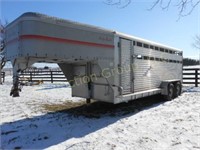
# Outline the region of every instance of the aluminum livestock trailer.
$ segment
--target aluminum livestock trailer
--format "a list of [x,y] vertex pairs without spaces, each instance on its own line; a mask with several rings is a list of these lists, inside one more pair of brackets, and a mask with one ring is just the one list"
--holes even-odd
[[156,94],[163,94],[169,101],[181,94],[182,76],[182,51],[171,47],[125,34],[114,31],[92,26],[70,21],[31,12],[22,15],[8,25],[5,30],[5,57],[7,61],[10,60],[13,66],[13,86],[11,92],[12,97],[19,96],[19,82],[18,80],[19,72],[29,67],[36,62],[46,62],[57,63],[65,75],[72,88],[72,96],[82,97],[87,99],[88,103],[92,99],[116,104],[117,103],[124,102]]

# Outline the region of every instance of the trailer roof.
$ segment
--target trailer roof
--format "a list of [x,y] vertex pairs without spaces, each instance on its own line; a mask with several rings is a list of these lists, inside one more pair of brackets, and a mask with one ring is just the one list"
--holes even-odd
[[107,29],[100,27],[95,26],[82,23],[77,22],[64,19],[59,18],[57,17],[53,17],[46,15],[34,12],[26,12],[9,24],[6,26],[8,27],[19,19],[21,18],[28,17],[35,17],[41,19],[55,21],[57,23],[64,24],[68,23],[66,24],[73,26],[75,25],[83,27],[85,29],[91,30],[91,29],[95,31],[105,32],[111,34],[115,34],[121,37],[127,38],[142,42],[147,43],[152,45],[166,48],[171,49],[177,51],[181,51],[181,50],[176,48],[165,45],[151,41],[137,37],[130,35],[119,32],[112,30]]
[[130,35],[119,32],[116,32],[116,34],[120,36],[121,37],[122,37],[135,40],[140,42],[145,43],[156,46],[165,48],[173,50],[183,52],[181,50],[176,48],[172,47],[162,44],[148,40],[137,37]]
[[18,18],[29,17],[33,17],[43,20],[47,20],[57,23],[57,24],[70,25],[73,27],[75,26],[79,26],[85,28],[86,30],[86,28],[90,30],[92,29],[93,30],[97,30],[99,31],[108,33],[113,34],[114,32],[115,31],[111,30],[95,26],[82,23],[81,23],[74,21],[69,20],[56,17],[49,16],[47,15],[34,12],[27,12],[23,14]]

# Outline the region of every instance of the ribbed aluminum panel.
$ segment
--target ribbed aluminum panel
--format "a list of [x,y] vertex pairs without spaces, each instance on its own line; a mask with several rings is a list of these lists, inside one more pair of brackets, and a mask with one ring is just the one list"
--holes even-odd
[[158,88],[163,80],[180,79],[182,79],[181,68],[182,68],[180,63],[175,63],[163,62],[147,60],[141,60],[137,59],[135,60],[134,75],[135,78],[134,83],[134,92],[137,92],[154,88]]
[[[120,64],[122,68],[128,66],[130,66],[131,62],[131,42],[130,40],[122,39],[121,38],[120,46],[121,44],[120,53],[120,60],[121,64]],[[131,93],[131,72],[129,71],[125,72],[124,71],[121,75],[121,81],[120,79],[121,86],[123,87],[123,91],[122,95],[123,94]]]

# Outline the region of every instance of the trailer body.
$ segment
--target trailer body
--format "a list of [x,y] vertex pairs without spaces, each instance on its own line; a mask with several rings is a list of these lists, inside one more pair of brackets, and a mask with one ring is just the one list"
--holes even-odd
[[176,83],[182,84],[182,52],[177,49],[150,41],[139,38],[114,31],[70,21],[35,13],[25,13],[7,26],[5,34],[5,41],[6,45],[5,50],[5,57],[12,62],[14,71],[14,87],[17,91],[17,80],[18,72],[30,67],[34,62],[48,62],[57,63],[65,75],[72,88],[72,96],[76,96],[80,97],[113,103],[118,103],[136,99],[160,93],[164,95],[169,95],[169,84],[174,84],[174,91],[176,91]]

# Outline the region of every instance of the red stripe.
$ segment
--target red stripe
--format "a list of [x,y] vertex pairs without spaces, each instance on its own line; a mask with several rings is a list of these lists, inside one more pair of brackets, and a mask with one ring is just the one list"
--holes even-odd
[[5,43],[8,44],[14,43],[18,41],[18,38],[16,38],[11,40],[7,42]]
[[24,40],[22,39],[36,39],[50,41],[59,42],[72,44],[81,45],[89,46],[98,47],[110,48],[114,48],[114,45],[103,44],[88,42],[74,40],[68,39],[59,38],[46,36],[38,35],[22,35],[21,34],[20,39]]

